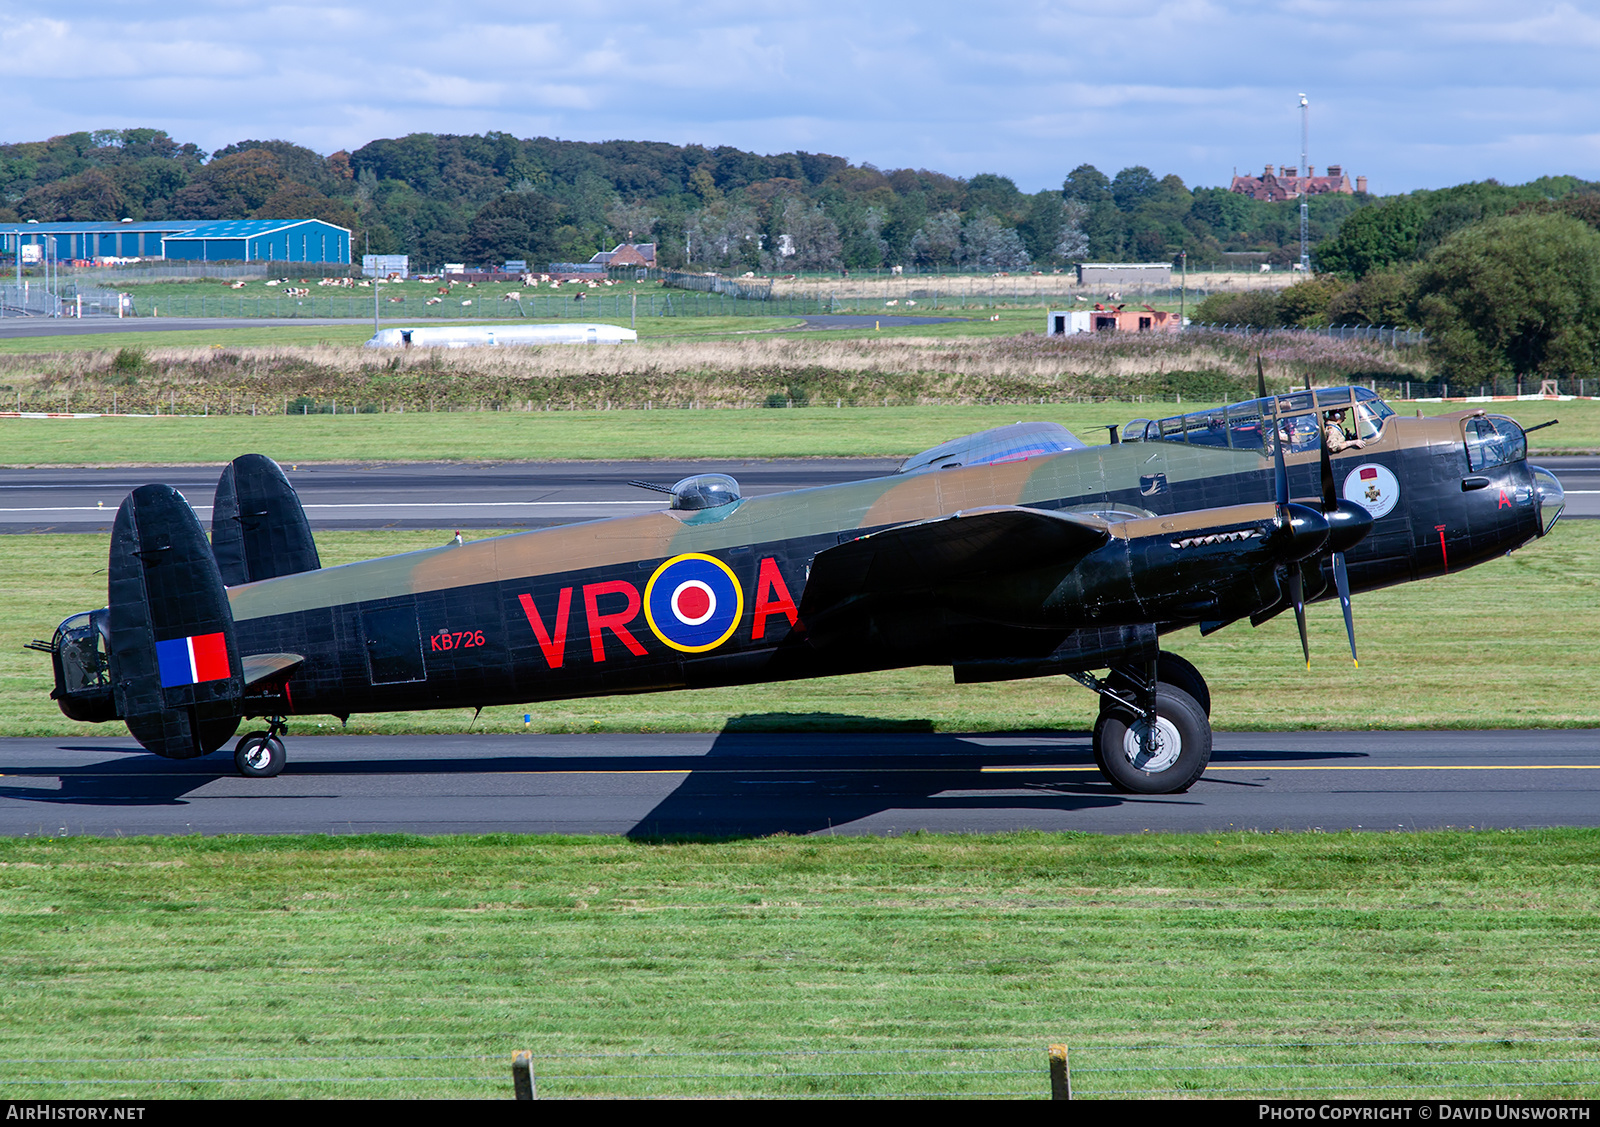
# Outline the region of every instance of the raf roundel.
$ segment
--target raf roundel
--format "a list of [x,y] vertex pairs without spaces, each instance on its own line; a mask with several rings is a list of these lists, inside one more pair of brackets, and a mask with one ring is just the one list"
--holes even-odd
[[691,553],[673,557],[658,567],[646,586],[644,600],[646,618],[651,630],[662,642],[681,652],[694,653],[709,651],[725,643],[733,634],[742,618],[744,594],[732,570],[721,561],[706,555]]

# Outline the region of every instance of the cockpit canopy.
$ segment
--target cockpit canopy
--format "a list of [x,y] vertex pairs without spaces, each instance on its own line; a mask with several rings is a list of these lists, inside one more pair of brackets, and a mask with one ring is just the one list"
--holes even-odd
[[675,510],[694,511],[715,508],[731,504],[740,500],[740,490],[737,481],[729,475],[717,473],[706,473],[685,478],[672,485],[670,508]]
[[928,449],[905,460],[896,472],[904,474],[966,466],[990,465],[1086,448],[1085,444],[1062,425],[1048,422],[1020,422],[961,437]]
[[1469,470],[1476,472],[1526,459],[1527,440],[1522,428],[1513,420],[1503,416],[1485,415],[1466,420],[1463,429],[1465,439]]
[[[1263,415],[1270,416],[1273,399],[1255,399],[1158,420],[1134,419],[1123,429],[1123,442],[1158,441],[1240,449],[1263,450]],[[1368,441],[1380,435],[1384,421],[1395,413],[1371,389],[1347,386],[1292,393],[1276,397],[1276,409],[1282,426],[1288,437],[1287,453],[1317,449],[1324,412],[1343,407],[1352,416],[1357,438]]]

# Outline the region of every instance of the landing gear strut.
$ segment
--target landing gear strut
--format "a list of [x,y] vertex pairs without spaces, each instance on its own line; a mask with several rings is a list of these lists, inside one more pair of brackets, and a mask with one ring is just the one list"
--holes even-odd
[[286,748],[282,738],[287,729],[286,723],[282,717],[268,717],[268,730],[248,732],[240,739],[235,748],[234,757],[237,770],[243,777],[262,778],[276,776],[282,772],[287,762]]
[[1101,696],[1101,707],[1092,738],[1096,764],[1110,783],[1121,791],[1145,794],[1169,794],[1186,792],[1203,773],[1212,751],[1212,733],[1208,715],[1209,695],[1203,679],[1191,664],[1174,654],[1162,653],[1157,662],[1116,668],[1102,681],[1088,674],[1074,674],[1074,678]]

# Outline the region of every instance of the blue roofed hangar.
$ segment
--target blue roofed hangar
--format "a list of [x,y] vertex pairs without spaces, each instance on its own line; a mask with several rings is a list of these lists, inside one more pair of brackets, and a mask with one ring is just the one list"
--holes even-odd
[[42,246],[53,240],[50,257],[65,261],[88,261],[103,257],[165,258],[179,260],[350,264],[351,231],[318,219],[298,220],[234,220],[127,223],[81,222],[10,224],[0,228],[0,252],[15,254],[19,246]]

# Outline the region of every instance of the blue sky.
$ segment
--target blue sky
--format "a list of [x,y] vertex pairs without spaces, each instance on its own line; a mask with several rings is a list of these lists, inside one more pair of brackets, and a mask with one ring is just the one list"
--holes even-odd
[[8,93],[0,141],[30,140],[81,129],[153,126],[212,150],[239,139],[286,138],[325,153],[415,131],[726,144],[761,152],[820,150],[878,166],[1008,174],[1026,191],[1058,186],[1069,169],[1088,161],[1109,174],[1136,163],[1195,185],[1226,184],[1232,173],[1299,161],[1299,91],[1311,97],[1311,163],[1368,176],[1373,192],[1390,193],[1494,177],[1511,184],[1554,173],[1600,180],[1599,5],[1533,0],[1527,7],[1474,0],[1159,0],[1144,7],[1063,0],[1015,4],[996,10],[938,0],[916,4],[695,3],[443,4],[412,1],[314,6],[199,0],[61,6],[37,0],[5,0],[0,7],[0,68]]

